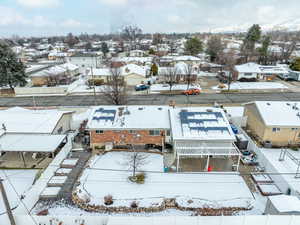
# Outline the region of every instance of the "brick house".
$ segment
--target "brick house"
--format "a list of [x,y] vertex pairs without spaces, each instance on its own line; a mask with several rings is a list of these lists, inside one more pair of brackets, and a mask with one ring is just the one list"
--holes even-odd
[[170,128],[168,111],[169,107],[163,106],[106,106],[104,107],[95,107],[91,113],[87,127],[90,133],[90,141],[92,149],[110,146],[117,146],[132,145],[132,144],[140,146],[153,145],[163,147],[170,139]]

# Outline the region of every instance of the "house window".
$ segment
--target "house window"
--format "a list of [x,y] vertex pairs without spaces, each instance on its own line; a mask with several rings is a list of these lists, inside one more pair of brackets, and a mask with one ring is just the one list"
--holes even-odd
[[170,130],[167,130],[166,132],[166,136],[170,136]]
[[298,128],[291,128],[292,131],[294,131],[298,130]]
[[103,134],[105,132],[102,130],[96,130],[96,134]]
[[160,134],[160,130],[150,130],[149,133],[149,135],[154,136],[159,136]]
[[279,132],[280,130],[280,128],[272,128],[272,131],[275,132]]
[[135,134],[137,132],[134,130],[129,130],[130,135],[131,134]]
[[252,73],[244,73],[245,76],[252,76]]

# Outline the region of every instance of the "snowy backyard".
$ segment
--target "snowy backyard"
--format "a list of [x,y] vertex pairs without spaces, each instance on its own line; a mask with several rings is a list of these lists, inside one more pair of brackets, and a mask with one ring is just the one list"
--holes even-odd
[[142,153],[147,155],[146,164],[142,166],[141,171],[145,171],[146,176],[144,185],[131,182],[128,178],[131,174],[126,165],[127,155],[132,153],[118,152],[112,152],[98,156],[94,156],[90,163],[89,168],[86,168],[80,179],[80,184],[77,188],[77,193],[80,198],[84,199],[89,198],[89,205],[104,205],[104,197],[110,194],[113,198],[113,204],[107,207],[121,207],[119,206],[129,207],[133,201],[137,202],[139,207],[153,207],[161,205],[166,198],[174,198],[179,206],[193,208],[211,208],[234,207],[250,209],[254,200],[250,191],[242,178],[234,174],[229,174],[225,176],[211,173],[207,174],[200,174],[184,173],[180,174],[174,173],[163,173],[163,156],[159,154],[149,153]]
[[[0,170],[0,178],[4,179],[3,183],[6,190],[7,197],[9,200],[10,206],[12,209],[16,208],[19,204],[20,203],[18,195],[19,196],[24,195],[31,187],[33,183],[35,177],[38,170]],[[5,206],[2,197],[2,195],[0,195],[0,219],[1,221],[1,216],[6,210],[5,211]]]
[[[260,90],[271,89],[287,89],[288,87],[281,83],[273,82],[233,82],[235,83],[231,83],[230,88],[232,90],[242,90],[249,89],[253,90],[256,89]],[[224,89],[225,90],[228,88],[226,84],[224,84],[224,88],[219,88],[219,86],[215,86],[211,88],[215,90],[220,90]]]

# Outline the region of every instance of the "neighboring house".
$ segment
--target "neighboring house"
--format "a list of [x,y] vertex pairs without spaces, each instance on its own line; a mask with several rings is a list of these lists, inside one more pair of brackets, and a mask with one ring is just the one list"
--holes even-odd
[[97,148],[113,146],[136,145],[142,146],[151,145],[164,146],[170,135],[170,127],[168,113],[168,107],[164,106],[101,106],[97,107],[94,107],[87,124],[87,129],[90,133],[90,144],[93,149]]
[[45,86],[43,85],[51,86],[55,86],[60,84],[63,85],[69,84],[74,80],[74,76],[79,74],[79,68],[76,66],[69,63],[65,63],[67,64],[58,65],[42,70],[36,72],[31,74],[30,77],[33,86]]
[[125,81],[127,85],[132,86],[133,86],[146,82],[147,69],[145,67],[139,66],[135,64],[127,64],[121,68],[121,74],[124,78]]
[[234,68],[233,75],[233,79],[235,80],[239,80],[243,79],[248,80],[272,80],[277,76],[283,75],[284,74],[288,74],[289,72],[286,68],[279,65],[277,66],[270,66],[260,65],[252,62],[240,65],[236,65]]
[[245,110],[244,115],[247,116],[247,127],[258,140],[263,143],[267,142],[271,142],[272,145],[281,147],[291,145],[300,145],[300,102],[270,101],[257,101],[245,104]]
[[170,73],[175,76],[174,81],[178,82],[176,83],[185,82],[189,80],[190,80],[191,83],[195,82],[197,79],[198,70],[197,66],[195,66],[189,65],[183,62],[181,62],[174,65],[176,66],[173,67],[159,67],[158,72],[158,78],[160,81],[164,81],[166,80],[166,76],[170,76]]
[[145,51],[139,50],[132,50],[129,52],[129,56],[132,57],[144,57],[145,53]]
[[[200,165],[205,172],[216,157],[216,159],[221,157],[228,158],[236,156],[239,163],[240,153],[234,143],[236,139],[228,120],[223,110],[218,108],[202,107],[192,107],[188,108],[170,108],[170,121],[173,146],[174,150],[174,154],[177,160],[177,169],[180,168],[180,158],[205,158],[203,165]],[[236,164],[238,170],[238,163],[237,165]]]
[[76,54],[67,58],[67,61],[70,63],[79,67],[79,72],[83,74],[87,74],[87,71],[90,70],[91,67],[95,68],[99,68],[101,64],[102,60],[102,56],[95,54]]
[[63,52],[59,52],[55,50],[51,52],[48,54],[48,60],[54,60],[63,59],[68,56],[69,56],[68,53]]
[[109,68],[98,68],[100,69],[95,68],[91,68],[88,73],[87,77],[89,82],[91,83],[95,82],[95,85],[102,84],[104,84],[108,82],[109,80],[110,75],[111,77],[111,72]]
[[[134,86],[145,82],[146,80],[147,69],[145,67],[139,66],[135,64],[128,64],[120,68],[120,74],[123,78],[127,85],[132,86]],[[112,74],[111,73],[110,68],[104,68],[96,69],[92,68],[88,73],[88,79],[91,83],[93,80],[98,84],[104,84],[108,82],[109,81]]]
[[120,63],[124,65],[129,64],[135,64],[140,66],[151,65],[152,65],[153,59],[153,57],[116,57],[118,58],[113,58],[112,61],[114,63]]
[[[56,154],[60,149],[61,144],[66,142],[66,133],[71,130],[71,121],[73,112],[69,111],[47,110],[32,110],[17,107],[4,110],[0,110],[0,122],[1,126],[0,139],[0,155],[3,153],[18,153],[22,155],[21,153],[29,153],[33,154],[32,157],[38,153],[43,154]],[[24,156],[22,156],[23,161],[25,166]]]

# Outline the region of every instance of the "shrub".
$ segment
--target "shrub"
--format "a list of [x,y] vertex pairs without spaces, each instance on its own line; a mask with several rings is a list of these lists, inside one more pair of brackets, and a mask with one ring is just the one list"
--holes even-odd
[[108,195],[104,197],[104,204],[107,205],[112,205],[113,203],[113,199],[112,195]]
[[133,208],[138,208],[138,203],[136,201],[132,201],[134,202],[131,202],[130,207]]
[[143,184],[145,180],[145,176],[146,178],[145,173],[138,173],[136,176],[136,183]]

